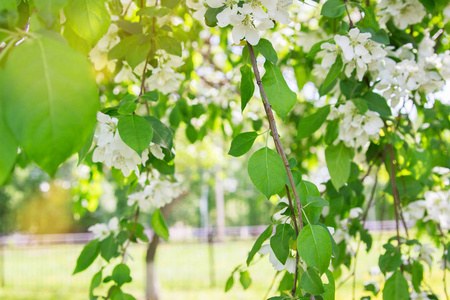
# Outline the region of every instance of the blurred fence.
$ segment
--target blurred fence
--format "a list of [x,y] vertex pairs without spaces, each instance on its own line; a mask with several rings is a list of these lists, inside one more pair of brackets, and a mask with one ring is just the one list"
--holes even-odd
[[[77,233],[73,234],[29,235],[19,234],[0,236],[0,299],[86,299],[60,295],[52,297],[41,294],[46,292],[52,295],[76,290],[84,292],[88,289],[90,278],[97,267],[72,277],[76,259],[84,244],[88,243],[94,236],[89,233]],[[207,288],[216,282],[224,282],[232,269],[238,264],[244,261],[254,239],[262,233],[266,226],[255,226],[251,227],[228,227],[225,231],[227,240],[216,247],[206,242],[216,235],[216,229],[207,230],[199,228],[170,228],[170,243],[163,243],[157,257],[157,262],[160,266],[161,280],[164,286],[169,286],[175,282],[177,287],[183,286],[202,288]],[[145,283],[145,258],[146,244],[133,246],[131,253],[135,260],[129,263],[137,279],[134,283],[136,289],[143,291]],[[367,222],[365,227],[371,230],[391,230],[395,228],[395,222],[386,221],[384,222]],[[24,295],[28,292],[33,296],[6,297],[1,294],[2,289],[18,291]],[[150,237],[152,232],[146,232]]]

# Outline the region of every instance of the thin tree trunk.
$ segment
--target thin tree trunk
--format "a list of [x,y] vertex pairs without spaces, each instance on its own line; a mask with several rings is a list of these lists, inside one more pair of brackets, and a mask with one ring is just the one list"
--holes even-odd
[[222,171],[222,167],[220,164],[216,171],[215,182],[215,189],[216,207],[217,229],[217,241],[223,242],[225,238],[225,211],[224,196],[224,192],[223,181],[221,175]]
[[151,241],[148,247],[146,257],[146,300],[159,300],[161,296],[161,288],[156,267],[155,262],[156,251],[160,241],[160,237],[154,233]]

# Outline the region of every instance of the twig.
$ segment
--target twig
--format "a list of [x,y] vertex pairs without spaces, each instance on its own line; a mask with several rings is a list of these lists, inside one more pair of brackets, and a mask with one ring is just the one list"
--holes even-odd
[[388,144],[387,147],[387,151],[389,151],[390,157],[390,178],[392,187],[392,191],[394,200],[395,222],[396,220],[396,233],[398,245],[399,250],[400,248],[400,244],[401,244],[400,240],[399,225],[399,214],[398,210],[399,194],[396,182],[394,166],[394,153],[392,144]]
[[[296,221],[295,212],[290,193],[289,187],[286,184],[285,186],[290,209],[291,211],[291,218],[294,224],[296,234],[296,238],[298,237],[299,229],[298,231],[298,226]],[[294,284],[292,290],[292,294],[295,298],[296,288],[297,288],[296,285],[298,278],[298,271],[297,267],[299,262],[299,253],[297,248],[296,255],[296,268],[294,278]]]
[[344,0],[344,3],[347,15],[348,16],[350,29],[352,29],[354,27],[353,24],[348,8],[347,4],[348,0]]
[[272,281],[263,299],[264,300],[266,300],[268,297],[270,292],[274,285],[276,281],[276,279],[277,277],[280,272],[281,271],[277,271],[274,276]]
[[[263,103],[266,114],[268,119],[269,125],[276,148],[277,152],[281,157],[283,161],[291,187],[297,207],[298,213],[298,231],[301,231],[303,227],[302,213],[301,209],[301,205],[294,180],[290,168],[290,166],[285,153],[279,137],[277,127],[271,107],[264,89],[259,71],[257,66],[256,57],[254,53],[252,45],[247,44],[252,64],[253,70],[255,74],[256,81],[259,88]],[[297,285],[295,280],[293,290],[295,294],[296,285]],[[298,264],[296,264],[295,273],[297,274],[298,268]],[[289,194],[289,187],[287,190],[287,194]],[[293,222],[296,223],[295,217]]]

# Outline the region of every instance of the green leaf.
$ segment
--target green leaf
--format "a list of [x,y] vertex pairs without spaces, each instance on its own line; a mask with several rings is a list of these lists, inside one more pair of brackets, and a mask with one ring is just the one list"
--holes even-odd
[[168,241],[169,236],[169,232],[161,212],[160,209],[156,209],[152,216],[152,227],[155,233],[166,241]]
[[165,148],[169,150],[171,150],[173,145],[173,134],[171,128],[170,128],[159,120],[158,118],[151,116],[146,116],[145,118],[151,125],[153,129],[153,137],[152,142]]
[[215,27],[217,24],[217,14],[218,14],[223,11],[226,7],[226,5],[223,6],[218,8],[213,8],[209,7],[206,11],[205,14],[205,24],[210,27]]
[[18,149],[18,145],[16,141],[12,135],[9,129],[6,125],[4,120],[3,113],[2,103],[0,101],[0,164],[0,186],[2,186],[9,177],[11,173],[15,163],[17,155]]
[[285,264],[287,259],[289,255],[289,243],[291,239],[295,240],[295,232],[293,228],[288,224],[279,224],[276,228],[276,233],[270,239],[270,245],[277,259],[283,264]]
[[334,187],[338,190],[346,183],[350,175],[351,157],[351,149],[347,148],[342,142],[337,145],[329,145],[325,151],[326,162],[331,177],[331,181]]
[[266,93],[268,100],[272,107],[279,116],[284,120],[289,112],[293,107],[297,100],[297,96],[288,86],[282,74],[280,69],[275,65],[268,61],[266,61],[264,65],[266,72],[262,79],[262,83]]
[[92,146],[95,133],[95,126],[94,129],[85,144],[80,150],[78,153],[78,165],[81,163],[88,153]]
[[[123,39],[109,51],[108,56],[109,59],[123,59],[124,57],[127,62],[131,67],[133,69],[138,65],[143,62],[146,58],[150,49],[151,44],[149,39],[145,39],[145,36],[141,35],[132,35]],[[141,42],[143,38],[144,42]]]
[[325,121],[330,111],[330,106],[326,105],[313,114],[303,118],[301,118],[298,124],[298,132],[297,137],[298,139],[302,139],[311,136],[314,132],[318,130]]
[[436,3],[435,0],[419,0],[422,5],[424,6],[428,13],[433,13],[436,7]]
[[111,234],[105,239],[100,242],[100,255],[108,262],[109,262],[111,258],[115,257],[118,253],[118,246],[119,246],[116,242],[113,234]]
[[334,41],[334,38],[332,38],[327,40],[326,40],[315,43],[311,48],[306,57],[308,58],[313,57],[319,52],[322,51],[321,46],[321,45],[325,43],[329,43]]
[[91,51],[92,47],[87,41],[75,33],[71,27],[67,24],[65,24],[64,29],[63,35],[64,37],[67,41],[71,48],[72,48],[86,56],[88,56],[90,51]]
[[254,93],[255,87],[253,80],[253,73],[250,67],[246,64],[240,68],[241,76],[240,93],[241,91],[241,111],[243,111],[248,103],[252,97]]
[[412,278],[412,282],[414,289],[417,293],[419,293],[421,289],[420,288],[421,283],[423,279],[424,271],[423,265],[419,262],[420,261],[415,260],[412,265],[411,270]]
[[85,270],[86,269],[92,264],[97,257],[100,251],[100,245],[98,239],[94,239],[84,247],[77,260],[76,266],[74,271],[73,274],[75,274]]
[[386,99],[380,95],[373,92],[369,92],[365,94],[361,97],[367,102],[369,110],[374,111],[380,114],[381,117],[388,117],[392,115],[391,109],[387,103]]
[[69,3],[64,10],[68,25],[72,28],[75,33],[88,41],[91,46],[94,46],[98,41],[108,30],[111,22],[111,18],[105,4],[105,0],[70,0]]
[[248,255],[246,262],[247,266],[249,266],[254,257],[259,250],[261,249],[263,242],[270,238],[273,232],[273,226],[272,224],[266,228],[262,234],[258,237]]
[[303,290],[313,295],[319,295],[325,292],[324,286],[321,280],[319,273],[314,268],[308,267],[306,272],[303,273],[300,283]]
[[326,274],[329,283],[325,284],[324,285],[325,292],[322,295],[323,299],[326,300],[335,300],[335,280],[331,271],[327,269]]
[[148,101],[157,102],[159,99],[159,95],[157,91],[151,91],[143,94],[140,98],[146,101]]
[[167,53],[182,57],[182,47],[180,41],[168,36],[162,36],[158,38],[159,44],[159,46],[167,52]]
[[360,114],[364,115],[367,112],[368,108],[368,104],[364,99],[360,98],[355,98],[351,100],[354,104],[358,110]]
[[82,148],[91,134],[96,122],[96,113],[99,107],[98,92],[96,83],[89,64],[84,56],[63,43],[51,38],[40,36],[36,38],[28,38],[14,49],[9,55],[5,68],[1,75],[0,86],[1,93],[0,98],[3,105],[6,122],[15,138],[19,143],[28,157],[34,161],[49,174],[53,175],[61,163]]
[[250,157],[248,165],[248,173],[251,180],[258,190],[268,198],[273,195],[279,192],[284,186],[285,169],[282,158],[274,151],[266,147],[264,147],[257,151]]
[[148,148],[152,140],[153,136],[153,130],[149,122],[145,121],[147,120],[142,117],[137,115],[126,115],[128,116],[121,117],[118,122],[118,128],[120,136],[124,143],[126,144],[135,151],[141,156],[143,151]]
[[94,275],[91,281],[89,291],[89,298],[90,300],[94,300],[98,298],[95,295],[94,297],[93,291],[96,287],[100,286],[100,285],[102,281],[102,273],[103,269],[102,269]]
[[325,133],[325,137],[324,138],[326,145],[330,145],[338,138],[339,134],[339,119],[335,119],[333,120],[328,122]]
[[228,279],[227,279],[225,287],[225,292],[227,292],[231,289],[234,284],[234,273],[232,273]]
[[186,129],[186,136],[191,143],[195,143],[197,141],[198,137],[198,132],[193,125],[189,124]]
[[324,207],[329,205],[329,202],[326,200],[318,196],[310,195],[308,195],[307,198],[307,202],[309,206],[320,207]]
[[240,279],[239,279],[242,286],[243,286],[244,290],[249,289],[247,288],[251,286],[252,280],[248,271],[243,271],[245,272],[240,272]]
[[140,9],[140,10],[135,14],[139,16],[144,15],[151,18],[156,17],[162,17],[170,13],[171,11],[171,9],[164,7],[160,7],[160,8],[153,6],[149,7],[145,7]]
[[327,90],[337,78],[341,72],[343,67],[343,62],[341,56],[337,56],[335,63],[331,66],[330,70],[325,79],[321,87],[322,90]]
[[393,251],[387,251],[387,252],[379,257],[378,266],[379,264],[380,269],[383,274],[397,270],[401,265],[402,264],[401,253],[397,251],[391,252]]
[[262,38],[256,46],[254,46],[265,58],[273,64],[276,64],[278,60],[277,53],[273,47],[272,43],[266,39]]
[[124,115],[131,114],[136,110],[137,106],[134,100],[128,101],[124,99],[124,100],[121,104],[118,110],[118,113]]
[[297,247],[300,257],[302,257],[308,266],[314,267],[318,269],[321,274],[328,270],[331,258],[332,246],[330,237],[326,229],[319,225],[311,225],[307,224],[300,232],[297,241]]
[[68,0],[34,0],[34,2],[38,11],[38,14],[41,19],[45,22],[48,28],[52,27],[56,20],[59,20],[60,16],[60,10],[67,4]]
[[161,5],[162,5],[171,9],[172,9],[176,6],[177,6],[180,1],[181,0],[161,0]]
[[345,5],[342,0],[328,0],[323,6],[321,11],[321,15],[331,18],[336,18],[342,16],[345,12]]
[[132,278],[130,276],[130,271],[129,267],[125,264],[121,263],[122,264],[119,264],[114,268],[111,276],[114,281],[120,286],[121,286],[126,283],[131,282]]
[[393,274],[386,282],[383,291],[383,300],[408,300],[410,295],[407,281],[402,274],[400,270],[396,270]]
[[255,140],[258,136],[259,135],[255,132],[247,132],[237,135],[232,141],[231,146],[229,151],[228,154],[235,157],[238,157],[243,155],[249,151],[253,145]]

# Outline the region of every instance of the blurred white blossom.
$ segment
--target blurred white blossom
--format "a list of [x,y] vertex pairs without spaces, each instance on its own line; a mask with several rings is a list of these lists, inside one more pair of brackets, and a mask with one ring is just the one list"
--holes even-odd
[[147,212],[153,209],[157,209],[162,207],[170,203],[175,198],[180,195],[179,184],[166,180],[152,179],[148,185],[144,186],[143,190],[129,195],[127,204],[130,206],[134,205],[137,202],[140,209]]
[[259,254],[264,255],[269,254],[269,260],[272,265],[277,271],[281,271],[285,269],[290,273],[293,274],[295,273],[296,262],[296,258],[290,255],[287,259],[285,264],[282,264],[277,258],[270,245],[271,244],[264,244],[258,252]]
[[99,223],[89,227],[88,230],[89,231],[93,233],[95,239],[99,239],[101,241],[106,238],[112,233],[116,234],[118,232],[119,228],[119,222],[117,217],[113,217],[107,224],[105,223]]
[[379,8],[380,10],[379,15],[381,16],[380,21],[381,24],[385,24],[391,19],[397,28],[401,29],[406,29],[409,25],[418,23],[422,21],[426,14],[426,10],[422,4],[417,0],[381,0],[379,3]]

